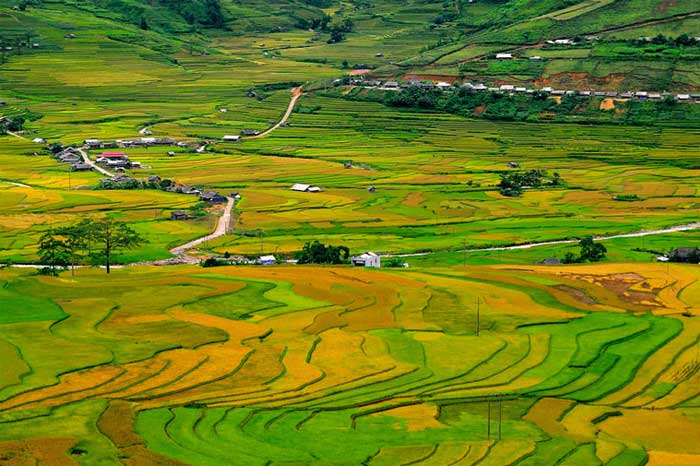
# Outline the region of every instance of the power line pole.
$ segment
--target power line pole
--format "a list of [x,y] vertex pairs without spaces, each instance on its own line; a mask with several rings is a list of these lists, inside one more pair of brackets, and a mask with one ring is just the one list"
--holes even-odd
[[503,396],[501,395],[499,399],[499,404],[498,425],[498,440],[500,441],[502,437],[502,408]]
[[466,267],[466,260],[467,256],[466,245],[466,241],[464,238],[462,242],[463,248],[463,267]]
[[487,440],[491,441],[490,440],[491,432],[491,399],[489,396],[488,401],[488,405],[487,426]]
[[477,306],[476,315],[476,336],[478,337],[480,334],[480,300],[478,296],[477,298],[477,303],[476,301]]

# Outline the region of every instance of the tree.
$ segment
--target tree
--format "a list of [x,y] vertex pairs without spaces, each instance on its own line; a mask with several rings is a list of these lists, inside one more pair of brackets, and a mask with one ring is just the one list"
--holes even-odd
[[91,253],[94,260],[106,266],[106,271],[109,275],[113,254],[117,251],[123,249],[132,249],[146,242],[139,234],[125,223],[116,221],[111,219],[103,219],[95,221],[87,221],[83,227],[87,233],[87,238],[92,241],[97,249]]
[[71,275],[75,276],[75,267],[77,260],[81,257],[80,253],[86,249],[88,245],[88,238],[90,230],[91,221],[88,219],[83,219],[81,222],[73,226],[60,228],[55,231],[55,234],[61,238],[61,240],[65,246],[70,258]]
[[149,28],[146,18],[142,16],[140,20],[140,28],[143,30],[148,30]]
[[67,244],[58,236],[54,230],[49,230],[40,237],[39,252],[41,263],[46,266],[41,272],[57,276],[60,269],[65,269],[70,262],[70,250]]
[[340,264],[346,261],[349,257],[349,249],[344,246],[339,246],[325,245],[316,240],[312,242],[308,242],[304,245],[302,250],[297,255],[299,265],[300,264]]
[[606,247],[599,243],[595,243],[592,237],[589,236],[582,239],[579,244],[581,248],[580,259],[581,262],[589,261],[590,262],[597,262],[605,258],[607,251]]

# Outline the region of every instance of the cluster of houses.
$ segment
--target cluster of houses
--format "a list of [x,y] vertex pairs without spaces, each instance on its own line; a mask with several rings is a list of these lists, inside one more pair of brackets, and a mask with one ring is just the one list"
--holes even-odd
[[486,92],[516,94],[535,94],[540,93],[555,96],[573,95],[583,97],[596,97],[647,100],[663,100],[669,98],[683,102],[693,102],[700,103],[700,93],[677,93],[640,91],[632,92],[577,90],[561,90],[550,87],[534,88],[505,84],[497,87],[489,86],[483,83],[454,83],[410,80],[406,82],[353,79],[350,84],[382,90],[395,91],[415,86],[425,89],[435,89],[443,91],[454,91],[462,88],[478,92]]
[[103,141],[96,139],[88,139],[84,140],[84,148],[92,150],[98,149],[121,148],[151,147],[156,146],[172,146],[176,145],[182,147],[188,146],[187,142],[178,142],[171,138],[142,137],[137,139],[129,140]]
[[92,165],[84,162],[80,153],[77,148],[71,147],[67,147],[53,156],[58,161],[62,163],[71,164],[71,171],[90,171],[93,169]]

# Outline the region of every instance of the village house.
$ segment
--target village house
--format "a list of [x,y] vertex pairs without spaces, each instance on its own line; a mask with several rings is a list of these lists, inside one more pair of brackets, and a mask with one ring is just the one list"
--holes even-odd
[[216,192],[206,191],[199,194],[201,200],[206,202],[215,203],[223,203],[227,201],[226,197],[223,196]]
[[91,149],[96,148],[100,148],[101,144],[101,141],[97,139],[87,139],[83,142],[85,146]]
[[303,192],[322,192],[322,189],[319,187],[306,184],[296,183],[290,189],[294,191]]
[[182,210],[178,210],[178,211],[171,212],[171,220],[181,221],[186,220],[193,218],[193,217],[189,215],[189,214]]
[[80,163],[75,163],[71,165],[71,171],[92,171],[93,168],[91,164],[86,163],[82,163],[78,162]]
[[367,252],[357,256],[352,256],[351,261],[353,266],[364,267],[368,267],[381,268],[381,260],[380,256],[372,252]]
[[669,255],[669,260],[675,262],[679,262],[696,263],[700,262],[700,248],[692,247],[680,247],[673,250]]
[[256,261],[257,264],[266,266],[270,265],[274,265],[278,262],[277,261],[274,255],[263,255],[265,256],[260,256]]
[[241,135],[226,135],[223,137],[223,141],[226,142],[239,142],[241,137],[239,136]]
[[256,130],[250,129],[245,129],[241,131],[241,135],[244,136],[256,136],[260,134],[260,132]]
[[240,200],[242,197],[240,193],[238,192],[231,192],[228,196],[236,200]]
[[497,53],[495,57],[498,60],[510,60],[514,58],[512,54],[508,53]]

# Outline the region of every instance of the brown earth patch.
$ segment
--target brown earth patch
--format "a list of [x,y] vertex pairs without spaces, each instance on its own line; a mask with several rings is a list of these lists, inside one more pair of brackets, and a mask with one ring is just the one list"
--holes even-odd
[[583,291],[577,288],[570,287],[565,285],[558,285],[553,287],[564,292],[575,299],[580,302],[588,305],[592,305],[597,303],[592,297]]
[[32,465],[55,466],[69,466],[78,464],[69,455],[69,450],[78,442],[74,439],[70,438],[39,438],[35,439],[16,441],[0,442],[0,463],[4,466],[27,466]]

